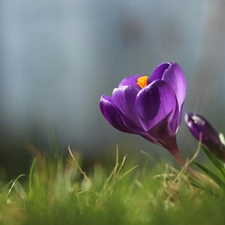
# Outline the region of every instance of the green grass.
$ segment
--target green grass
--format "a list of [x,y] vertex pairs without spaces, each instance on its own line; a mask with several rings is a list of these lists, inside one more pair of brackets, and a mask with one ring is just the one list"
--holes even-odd
[[117,152],[115,159],[115,165],[111,168],[104,168],[100,165],[96,164],[93,171],[87,174],[82,170],[78,163],[79,159],[79,155],[73,154],[66,160],[60,158],[45,157],[39,154],[34,160],[30,170],[30,174],[26,175],[28,182],[21,182],[23,174],[9,183],[1,185],[0,194],[0,224],[13,225],[30,224],[28,225],[44,224],[65,225],[76,224],[83,225],[87,224],[106,225],[118,225],[122,224],[131,225],[151,224],[155,225],[160,224],[180,224],[184,225],[195,224],[203,225],[220,224],[225,224],[225,201],[224,197],[215,197],[191,185],[188,178],[184,174],[165,164],[156,165],[155,169],[149,169],[149,164],[154,162],[149,158],[145,165],[139,168],[133,160],[131,154],[129,157],[125,156],[120,159]]

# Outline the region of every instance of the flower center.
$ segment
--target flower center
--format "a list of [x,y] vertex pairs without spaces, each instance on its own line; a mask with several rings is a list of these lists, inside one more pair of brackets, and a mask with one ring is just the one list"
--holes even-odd
[[145,88],[143,87],[147,86],[148,76],[142,76],[138,78],[137,81],[137,85],[141,87],[141,88]]

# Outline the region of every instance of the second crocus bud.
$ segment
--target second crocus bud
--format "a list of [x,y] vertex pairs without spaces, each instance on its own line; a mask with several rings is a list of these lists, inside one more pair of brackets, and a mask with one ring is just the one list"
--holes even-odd
[[221,141],[218,133],[212,126],[203,116],[194,113],[190,113],[189,112],[185,113],[185,121],[191,133],[197,140],[201,141],[204,146],[214,155],[221,160],[225,162],[225,147],[223,143]]

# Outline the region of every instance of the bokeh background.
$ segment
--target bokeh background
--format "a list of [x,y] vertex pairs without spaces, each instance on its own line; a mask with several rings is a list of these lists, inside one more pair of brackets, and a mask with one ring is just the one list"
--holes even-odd
[[[176,61],[181,65],[187,77],[188,89],[184,111],[198,112],[208,118],[218,131],[225,132],[224,114],[225,110],[224,102],[225,44],[225,0],[172,0],[41,0],[29,1],[25,0],[2,0],[0,4],[0,79],[0,166],[10,177],[25,171],[30,164],[32,148],[45,152],[54,151],[58,148],[66,154],[68,145],[84,154],[87,162],[91,164],[101,158],[103,154],[113,154],[118,143],[120,150],[134,155],[141,158],[140,150],[144,150],[156,158],[164,158],[173,161],[169,153],[160,147],[156,146],[137,136],[121,133],[110,126],[100,113],[99,106],[99,99],[102,94],[111,95],[112,91],[124,77],[134,74],[150,74],[157,65],[165,61]],[[184,157],[191,157],[196,150],[197,144],[188,131],[183,121],[178,134],[178,142]]]

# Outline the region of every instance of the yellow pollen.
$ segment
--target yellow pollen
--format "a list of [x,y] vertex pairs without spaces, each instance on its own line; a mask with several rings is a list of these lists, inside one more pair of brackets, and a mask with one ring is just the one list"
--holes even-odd
[[137,85],[141,87],[141,88],[145,88],[143,87],[147,86],[148,76],[142,76],[138,78],[137,81]]

